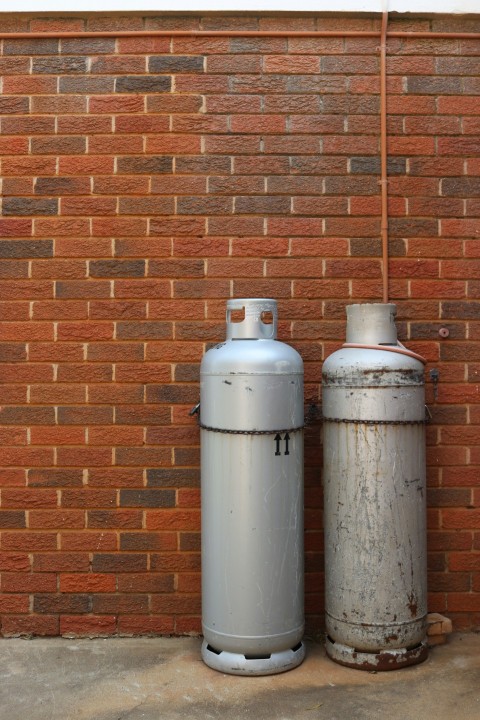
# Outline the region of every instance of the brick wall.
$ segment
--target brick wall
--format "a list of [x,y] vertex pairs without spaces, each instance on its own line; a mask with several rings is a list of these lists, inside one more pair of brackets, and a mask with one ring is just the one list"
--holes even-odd
[[[379,161],[379,39],[134,38],[4,40],[1,47],[0,145],[3,180],[0,307],[1,410],[0,601],[3,634],[183,633],[200,630],[198,428],[187,412],[198,399],[198,366],[207,344],[223,339],[225,299],[234,296],[271,296],[280,300],[280,337],[300,350],[306,366],[306,402],[318,403],[321,362],[343,341],[346,304],[381,300]],[[398,304],[400,339],[428,358],[427,372],[434,367],[441,371],[436,398],[430,380],[426,387],[433,420],[428,428],[430,610],[444,612],[461,628],[480,625],[480,313],[480,100],[480,40],[388,40],[391,299]],[[81,17],[45,19],[3,15],[1,31],[171,28],[379,29],[379,19],[344,17]],[[306,490],[307,616],[310,630],[322,627],[322,552],[320,424],[307,431]],[[480,31],[480,20],[400,19],[391,20],[391,29]],[[447,340],[438,335],[440,326],[450,330]]]

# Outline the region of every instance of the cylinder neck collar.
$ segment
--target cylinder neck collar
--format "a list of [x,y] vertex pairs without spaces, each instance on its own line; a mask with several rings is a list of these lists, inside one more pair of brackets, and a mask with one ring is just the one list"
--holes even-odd
[[[233,299],[227,301],[226,320],[227,326],[226,335],[228,340],[242,339],[247,340],[272,339],[276,339],[277,335],[278,315],[276,300],[265,298],[246,298],[244,299]],[[233,320],[233,311],[243,312],[243,319]]]
[[373,304],[354,304],[347,307],[347,319],[346,342],[376,345],[397,345],[397,331],[395,323],[396,309],[396,305],[389,303],[377,303]]

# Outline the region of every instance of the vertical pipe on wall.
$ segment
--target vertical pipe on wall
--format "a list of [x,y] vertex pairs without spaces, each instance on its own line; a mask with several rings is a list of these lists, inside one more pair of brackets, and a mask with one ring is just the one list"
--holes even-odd
[[388,303],[389,299],[388,255],[389,251],[388,244],[388,189],[387,166],[387,98],[386,75],[386,66],[388,10],[384,9],[382,16],[380,50],[380,118],[381,130],[380,134],[381,176],[380,182],[381,190],[381,229],[382,251],[382,303]]

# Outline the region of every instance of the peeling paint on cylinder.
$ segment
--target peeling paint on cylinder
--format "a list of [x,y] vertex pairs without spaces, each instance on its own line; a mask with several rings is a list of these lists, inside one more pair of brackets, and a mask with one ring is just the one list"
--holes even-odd
[[[323,370],[326,622],[328,636],[327,653],[338,662],[361,668],[392,669],[424,660],[427,650],[412,651],[423,646],[426,634],[426,535],[424,395],[423,364],[415,358],[381,349],[343,348],[326,359]],[[396,345],[395,306],[390,304],[354,305],[348,308],[347,342]]]
[[[201,365],[201,402],[202,550],[202,618],[204,637],[202,657],[209,666],[226,673],[258,675],[282,672],[298,665],[304,658],[303,635],[303,361],[294,349],[276,340],[277,314],[276,301],[265,299],[247,299],[227,302],[227,341],[206,353]],[[245,308],[245,320],[235,323],[231,321],[231,311],[238,308]],[[262,322],[262,313],[271,313],[272,323]]]

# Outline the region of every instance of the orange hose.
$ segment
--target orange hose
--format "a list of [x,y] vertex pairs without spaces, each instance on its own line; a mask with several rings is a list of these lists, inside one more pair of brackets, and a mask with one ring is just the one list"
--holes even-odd
[[341,346],[344,348],[350,348],[369,349],[386,351],[404,355],[411,357],[418,360],[424,364],[428,361],[422,356],[409,350],[402,345],[393,346],[391,345],[381,345],[354,343],[345,343]]

